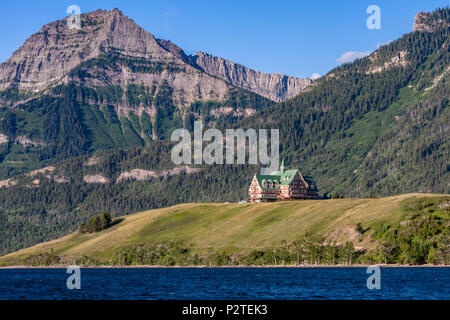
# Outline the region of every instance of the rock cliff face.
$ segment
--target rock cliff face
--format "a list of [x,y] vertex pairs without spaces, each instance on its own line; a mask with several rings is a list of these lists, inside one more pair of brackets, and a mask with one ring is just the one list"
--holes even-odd
[[[69,29],[66,18],[43,26],[39,32],[33,35],[4,63],[0,64],[0,90],[13,85],[20,89],[38,91],[53,85],[75,81],[87,86],[102,86],[116,84],[140,83],[151,86],[154,82],[164,82],[174,89],[175,102],[185,105],[197,100],[223,99],[231,86],[224,81],[211,76],[186,63],[184,55],[173,53],[167,42],[158,42],[153,35],[141,28],[117,9],[110,11],[98,10],[81,16],[82,29]],[[70,72],[82,65],[84,73],[92,76],[80,78],[78,72]],[[104,58],[113,55],[114,58],[99,66],[100,57]],[[130,68],[130,62],[139,67]]]
[[[155,38],[118,10],[97,11],[81,15],[81,29],[70,29],[67,22],[70,17],[44,25],[37,33],[30,36],[22,46],[5,62],[0,65],[0,90],[12,86],[25,90],[38,92],[52,86],[72,82],[91,87],[137,83],[150,86],[155,83],[163,82],[173,89],[174,103],[179,107],[187,106],[192,102],[202,100],[223,100],[233,85],[256,93],[275,101],[279,101],[289,98],[298,93],[309,83],[309,79],[300,79],[277,74],[267,74],[252,70],[227,60],[200,53],[193,56],[187,56],[182,49],[169,41]],[[73,71],[82,68],[84,76],[80,79],[80,72]],[[134,63],[135,68],[129,66]]]
[[413,32],[417,31],[422,32],[433,32],[440,28],[447,27],[447,28],[450,26],[447,18],[439,16],[439,12],[428,13],[424,12],[420,12],[415,16],[413,28]]
[[254,92],[274,101],[282,101],[293,97],[301,92],[311,83],[311,79],[305,78],[301,79],[296,77],[279,74],[270,74],[257,71],[248,68],[244,66],[222,58],[213,56],[203,52],[197,52],[194,56],[194,61],[201,69],[210,74],[226,81],[238,87]]

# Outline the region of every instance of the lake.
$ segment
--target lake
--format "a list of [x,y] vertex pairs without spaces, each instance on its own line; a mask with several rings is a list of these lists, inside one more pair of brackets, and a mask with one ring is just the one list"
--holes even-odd
[[68,290],[66,283],[71,274],[66,273],[66,269],[0,269],[0,300],[21,299],[93,299],[97,300],[112,299],[126,300],[131,299],[201,299],[205,300],[214,299],[248,299],[253,300],[276,299],[390,299],[450,299],[450,269],[437,267],[427,268],[401,268],[393,267],[381,268],[380,277],[381,288],[369,290],[366,283],[369,276],[365,268],[353,267],[355,268],[81,268],[81,289]]

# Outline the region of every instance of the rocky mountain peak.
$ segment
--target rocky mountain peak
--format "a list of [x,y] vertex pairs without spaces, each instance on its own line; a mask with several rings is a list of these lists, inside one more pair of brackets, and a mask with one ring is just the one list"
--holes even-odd
[[293,97],[301,92],[311,83],[311,79],[305,78],[299,78],[275,73],[271,74],[256,71],[239,64],[233,62],[229,60],[214,56],[204,52],[196,52],[193,57],[196,65],[206,72],[214,76],[224,80],[236,86],[256,93],[274,101],[282,101]]
[[113,49],[127,55],[144,58],[155,56],[171,60],[175,58],[172,54],[160,47],[153,36],[140,27],[117,9],[107,11],[99,10],[81,15],[81,29],[69,28],[67,21],[69,17],[44,25],[37,33],[30,36],[20,48],[14,52],[10,59],[0,65],[0,90],[13,84],[24,90],[40,90],[64,80],[68,72],[84,62],[100,55],[106,50]]
[[[151,87],[155,81],[159,83],[164,82],[173,88],[180,106],[199,100],[222,100],[232,85],[258,94],[274,101],[282,101],[297,95],[310,83],[310,79],[304,79],[278,74],[269,74],[253,70],[231,61],[202,52],[198,52],[192,56],[186,55],[182,49],[168,40],[158,39],[138,25],[118,9],[108,10],[98,10],[80,15],[81,28],[70,28],[68,23],[70,16],[44,25],[38,32],[30,36],[23,44],[8,60],[0,65],[0,90],[13,86],[24,90],[37,92],[56,85],[74,82],[84,86],[95,87],[115,84],[142,83]],[[81,68],[86,77],[79,78],[79,72],[72,72]],[[97,61],[102,58],[108,62],[100,67]],[[109,59],[110,54],[118,59]]]
[[424,12],[420,12],[415,16],[413,28],[413,32],[417,31],[420,32],[434,32],[439,29],[445,27],[449,27],[448,19],[446,20],[438,14],[445,12],[440,10],[430,13]]

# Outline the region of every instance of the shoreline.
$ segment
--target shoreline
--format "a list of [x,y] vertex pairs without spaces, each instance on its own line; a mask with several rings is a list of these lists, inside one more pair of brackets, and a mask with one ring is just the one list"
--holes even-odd
[[[186,268],[211,269],[224,269],[233,268],[237,269],[242,268],[303,268],[307,269],[322,268],[366,268],[370,266],[378,266],[384,268],[448,268],[450,265],[434,265],[430,264],[420,265],[387,264],[386,264],[357,264],[353,265],[253,265],[245,266],[247,265],[227,266],[209,266],[205,265],[175,266],[151,265],[140,265],[108,266],[79,266],[80,268],[87,269],[150,269],[154,268],[180,269]],[[14,266],[0,266],[0,270],[5,269],[65,269],[72,265],[50,265],[44,266],[12,265]]]

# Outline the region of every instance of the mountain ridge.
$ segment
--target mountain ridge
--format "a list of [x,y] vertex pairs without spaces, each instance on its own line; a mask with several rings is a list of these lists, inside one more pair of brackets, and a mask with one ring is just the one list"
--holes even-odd
[[417,29],[379,48],[368,56],[335,68],[309,86],[304,92],[289,100],[263,110],[242,121],[237,125],[251,127],[280,128],[280,135],[285,138],[280,147],[289,161],[314,173],[318,185],[350,196],[361,196],[361,191],[384,195],[418,191],[448,193],[450,170],[448,160],[449,148],[448,137],[450,133],[449,120],[449,56],[450,8],[436,10],[428,14],[426,23],[437,27],[422,31]]
[[311,79],[307,78],[300,78],[274,73],[271,74],[253,70],[244,66],[223,58],[214,56],[204,52],[199,51],[194,54],[193,58],[196,64],[206,72],[230,83],[238,87],[254,92],[274,101],[278,102],[290,99],[304,90],[307,86],[311,84]]
[[446,20],[445,16],[439,17],[434,16],[438,11],[433,12],[435,13],[421,12],[417,13],[414,19],[413,32],[432,32],[437,30],[440,28],[444,28],[450,26],[450,23]]
[[[69,17],[46,24],[36,33],[30,36],[12,55],[9,59],[0,65],[0,91],[12,85],[24,90],[39,91],[56,84],[79,81],[70,71],[91,60],[108,53],[112,49],[122,55],[136,59],[144,59],[146,63],[159,63],[170,64],[173,68],[166,75],[163,70],[158,77],[152,76],[138,72],[131,72],[122,67],[119,73],[105,72],[109,85],[121,85],[131,82],[142,82],[147,85],[151,85],[152,80],[164,80],[177,90],[184,90],[187,94],[186,99],[189,104],[197,100],[224,99],[225,94],[229,91],[228,84],[260,94],[276,102],[291,97],[294,93],[286,94],[276,87],[284,87],[282,75],[272,75],[272,83],[270,88],[266,87],[260,90],[253,79],[259,75],[265,78],[266,74],[246,68],[252,74],[253,82],[250,86],[244,81],[237,82],[220,76],[210,68],[206,74],[210,74],[214,77],[205,77],[200,71],[205,71],[203,67],[195,63],[196,56],[186,56],[183,50],[168,40],[157,39],[150,33],[146,31],[117,9],[105,11],[99,9],[89,13],[81,14],[81,29],[68,29],[67,22]],[[106,81],[99,82],[91,78],[86,78],[83,84],[90,86],[104,85]],[[302,86],[293,88],[297,94],[304,86],[302,81]],[[187,69],[181,73],[172,71],[180,68]],[[290,82],[294,81],[295,77],[287,77]],[[288,86],[287,91],[291,92]]]
[[[92,87],[104,85],[124,85],[128,83],[143,83],[149,86],[155,81],[166,81],[177,91],[185,91],[183,98],[189,103],[199,100],[218,99],[223,99],[230,87],[227,83],[200,72],[174,55],[169,51],[159,45],[154,36],[137,25],[117,9],[110,11],[99,10],[81,15],[82,28],[80,30],[67,28],[67,17],[48,24],[42,27],[39,32],[29,37],[21,47],[13,53],[12,57],[0,65],[0,89],[13,85],[20,89],[39,91],[57,84],[80,81],[78,74],[69,72],[91,60],[111,53],[126,57],[126,59],[136,59],[145,67],[159,67],[159,72],[150,73],[131,70],[122,65],[115,69],[94,68],[94,72],[104,75],[101,79],[95,76],[82,78],[82,84]],[[172,71],[167,71],[166,65],[170,66]],[[175,72],[181,69],[185,72]]]
[[[0,233],[0,251],[6,252],[53,238],[74,230],[76,224],[106,209],[114,216],[186,202],[236,202],[245,198],[252,175],[261,168],[254,165],[194,165],[195,172],[174,167],[169,154],[174,144],[168,141],[174,128],[185,128],[192,131],[194,120],[203,120],[205,126],[224,130],[229,128],[280,129],[280,157],[285,158],[289,167],[297,168],[304,174],[313,176],[321,193],[329,197],[377,197],[415,192],[430,193],[449,193],[450,167],[448,160],[450,128],[449,90],[450,80],[449,29],[446,24],[434,24],[435,20],[450,21],[450,9],[439,9],[429,14],[428,24],[440,26],[429,31],[416,30],[382,46],[369,56],[335,68],[314,82],[298,95],[286,101],[275,103],[257,94],[236,87],[187,64],[180,48],[158,39],[161,55],[170,57],[177,65],[145,61],[110,51],[86,62],[74,70],[74,78],[107,82],[109,75],[124,69],[150,77],[160,77],[161,73],[182,73],[179,65],[228,87],[224,101],[210,100],[183,104],[168,83],[154,81],[149,85],[135,83],[97,87],[83,86],[82,81],[54,87],[45,92],[32,93],[14,88],[0,91]],[[29,175],[30,171],[50,166],[55,170]]]

